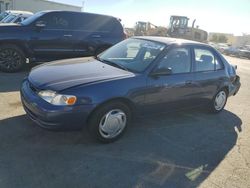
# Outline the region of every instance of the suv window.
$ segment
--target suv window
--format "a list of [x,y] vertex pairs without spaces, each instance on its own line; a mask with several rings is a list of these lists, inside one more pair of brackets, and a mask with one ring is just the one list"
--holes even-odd
[[72,29],[72,25],[71,14],[64,13],[60,13],[56,12],[57,13],[50,13],[46,14],[37,20],[38,21],[43,21],[46,25],[46,29]]
[[207,49],[202,49],[196,48],[194,49],[195,57],[195,71],[199,72],[200,71],[212,71],[222,69],[223,67],[221,63],[218,58],[214,56],[213,52]]
[[96,15],[84,14],[75,15],[79,18],[76,20],[80,20],[76,23],[76,29],[81,30],[92,31],[96,31],[109,32],[113,30],[115,26],[116,23],[114,19],[110,17]]
[[172,73],[186,73],[190,72],[191,68],[191,60],[190,49],[188,48],[173,48],[175,49],[171,49],[167,54],[161,61],[158,66],[158,68],[168,68],[172,70]]

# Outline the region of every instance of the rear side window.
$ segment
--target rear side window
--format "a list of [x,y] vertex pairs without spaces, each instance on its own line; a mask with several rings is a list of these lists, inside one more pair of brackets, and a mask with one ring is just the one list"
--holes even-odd
[[97,31],[106,32],[110,32],[119,24],[117,19],[116,21],[115,18],[104,16],[87,14],[83,14],[81,15],[77,15],[78,17],[75,27],[78,30],[92,31],[93,32]]
[[218,70],[223,68],[222,64],[219,59],[215,56],[214,56],[213,52],[207,49],[202,49],[196,48],[194,49],[195,59],[195,70],[196,72],[205,71],[213,71]]

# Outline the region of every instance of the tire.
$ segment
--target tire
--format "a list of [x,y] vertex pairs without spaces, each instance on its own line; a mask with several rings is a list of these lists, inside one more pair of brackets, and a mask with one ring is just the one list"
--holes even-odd
[[219,90],[213,98],[210,104],[210,108],[209,106],[211,112],[213,113],[217,113],[221,112],[224,108],[226,104],[228,96],[228,93],[226,89],[222,89],[220,90]]
[[128,106],[125,104],[121,102],[112,102],[105,104],[100,107],[96,110],[93,113],[90,117],[88,123],[88,129],[92,137],[101,142],[106,143],[110,143],[115,141],[121,137],[130,123],[131,119],[131,112]]
[[0,46],[0,70],[4,72],[13,73],[19,71],[24,67],[26,60],[25,56],[22,50],[16,46],[14,45],[4,45]]

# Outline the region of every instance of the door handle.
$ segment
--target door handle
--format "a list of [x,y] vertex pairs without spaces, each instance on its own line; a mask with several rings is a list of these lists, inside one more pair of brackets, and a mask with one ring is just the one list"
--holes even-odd
[[102,36],[100,35],[93,35],[90,37],[95,38],[100,38]]
[[185,84],[187,85],[191,85],[193,82],[189,80],[190,81],[186,81]]
[[67,35],[64,35],[64,37],[71,37],[73,36],[69,34],[65,34]]

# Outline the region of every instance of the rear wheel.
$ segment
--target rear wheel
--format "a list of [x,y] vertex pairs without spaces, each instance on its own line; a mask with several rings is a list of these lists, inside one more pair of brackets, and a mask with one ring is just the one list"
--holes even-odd
[[22,50],[17,47],[13,45],[5,45],[0,47],[0,70],[2,70],[4,72],[10,72],[8,73],[16,72],[22,69],[25,64],[25,61],[26,59],[22,51]]
[[93,113],[90,118],[88,122],[88,128],[91,135],[98,140],[105,143],[109,143],[114,141],[121,137],[124,133],[131,120],[131,113],[129,107],[123,103],[119,102],[112,102],[102,106]]
[[214,97],[212,101],[211,100],[210,108],[213,113],[217,113],[223,110],[226,104],[228,95],[227,91],[225,89],[221,89],[223,90],[218,91],[216,95]]

